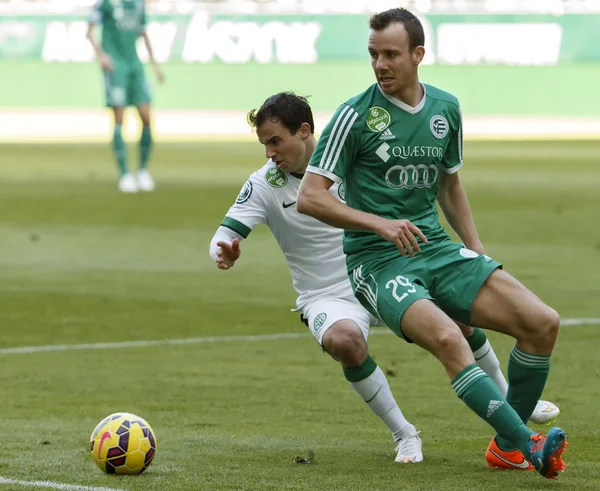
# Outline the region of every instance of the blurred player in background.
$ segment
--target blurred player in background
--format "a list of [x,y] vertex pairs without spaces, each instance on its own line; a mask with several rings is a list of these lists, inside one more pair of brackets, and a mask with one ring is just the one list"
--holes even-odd
[[[139,36],[143,39],[158,82],[163,84],[164,78],[163,72],[155,60],[149,37],[145,29],[146,23],[145,0],[97,0],[90,17],[87,37],[92,44],[103,72],[106,94],[106,105],[114,110],[113,148],[120,172],[119,187],[120,192],[154,191],[155,184],[148,170],[148,164],[152,147],[152,139],[150,111],[151,96],[143,65],[137,54],[136,46]],[[136,106],[143,125],[139,145],[139,168],[136,175],[130,173],[127,161],[127,150],[122,134],[122,127],[125,108],[129,106]],[[94,35],[95,25],[102,25],[102,40],[99,44]]]
[[[210,244],[210,254],[221,270],[229,270],[241,256],[240,244],[258,224],[265,224],[270,228],[289,265],[294,287],[298,294],[297,307],[315,339],[332,358],[341,364],[345,378],[369,407],[388,427],[397,445],[396,462],[418,462],[422,460],[422,443],[414,426],[406,420],[394,398],[385,375],[368,353],[367,343],[370,326],[382,324],[362,306],[355,297],[346,272],[345,257],[342,248],[342,231],[298,212],[295,205],[298,191],[316,144],[312,111],[306,99],[285,91],[268,98],[258,111],[251,111],[248,117],[249,123],[256,129],[259,141],[264,145],[268,162],[261,168],[252,174],[243,187],[234,205],[230,208]],[[495,381],[505,393],[508,388],[497,358],[484,332],[464,325],[465,334],[479,366]],[[540,409],[532,416],[542,423],[557,415],[558,409],[552,404],[540,400]],[[338,182],[328,190],[335,200],[344,201],[344,185]],[[549,407],[553,408],[553,412],[543,410]]]

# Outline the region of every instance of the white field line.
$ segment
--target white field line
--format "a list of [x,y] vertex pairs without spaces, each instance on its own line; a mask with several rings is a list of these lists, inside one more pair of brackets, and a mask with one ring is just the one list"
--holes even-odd
[[[134,348],[160,346],[201,344],[227,342],[244,342],[269,341],[310,337],[307,332],[297,332],[295,333],[280,333],[257,335],[212,336],[177,339],[151,340],[130,341],[99,343],[75,344],[71,345],[65,344],[4,348],[0,348],[0,355],[24,354],[35,353],[111,349]],[[561,320],[561,327],[569,327],[587,325],[600,325],[600,318],[575,318]],[[394,334],[387,327],[371,328],[370,336]]]
[[101,487],[74,485],[45,481],[24,481],[5,478],[0,475],[0,484],[8,484],[12,485],[34,487],[55,489],[69,491],[127,491],[122,489]]
[[581,319],[575,318],[573,319],[565,319],[561,320],[561,327],[569,327],[585,325],[595,325],[600,324],[600,318],[585,318]]
[[[33,142],[106,141],[112,137],[112,114],[105,109],[0,108],[0,142]],[[597,139],[600,135],[600,118],[578,117],[481,116],[465,115],[463,125],[465,139],[559,139]],[[256,141],[256,136],[246,122],[246,112],[238,110],[179,110],[157,109],[154,113],[154,136],[157,141],[188,141],[220,139],[248,141]],[[124,122],[124,136],[128,139],[137,139],[140,130],[138,118],[127,111]],[[319,111],[314,114],[317,133],[324,128],[334,111]]]

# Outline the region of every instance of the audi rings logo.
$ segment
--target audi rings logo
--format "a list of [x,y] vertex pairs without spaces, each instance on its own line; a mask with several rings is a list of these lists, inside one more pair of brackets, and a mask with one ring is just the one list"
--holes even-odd
[[420,165],[409,165],[405,166],[397,165],[390,168],[386,173],[385,178],[387,183],[391,188],[396,189],[430,188],[436,183],[439,173],[437,165],[428,165],[422,164]]
[[447,135],[449,130],[449,126],[448,122],[444,116],[436,115],[431,118],[430,123],[430,128],[432,133],[436,138],[441,139]]

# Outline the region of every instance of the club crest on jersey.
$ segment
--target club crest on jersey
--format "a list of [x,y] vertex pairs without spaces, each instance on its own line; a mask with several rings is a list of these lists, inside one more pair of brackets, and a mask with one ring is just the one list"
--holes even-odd
[[430,128],[432,133],[436,138],[440,139],[445,138],[449,131],[449,126],[448,122],[444,116],[440,115],[436,115],[431,118],[430,123]]
[[327,317],[327,313],[319,313],[321,314],[317,315],[314,321],[313,327],[314,331],[317,331],[322,327],[325,322]]
[[249,181],[247,181],[240,192],[236,200],[236,203],[239,204],[246,203],[244,202],[248,201],[252,193],[252,183]]
[[266,182],[271,186],[275,188],[280,188],[286,185],[288,181],[288,177],[284,172],[277,168],[272,168],[267,171],[265,176]]
[[344,182],[341,182],[338,187],[338,196],[339,196],[341,200],[345,201],[345,187]]
[[386,109],[376,106],[369,109],[367,121],[366,120],[367,125],[371,131],[379,133],[387,129],[391,122],[391,117]]

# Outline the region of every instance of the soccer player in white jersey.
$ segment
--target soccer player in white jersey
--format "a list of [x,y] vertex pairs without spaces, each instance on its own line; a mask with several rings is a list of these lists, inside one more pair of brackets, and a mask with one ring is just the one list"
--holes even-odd
[[[385,375],[368,353],[367,342],[370,325],[381,323],[366,311],[355,298],[345,269],[345,256],[342,250],[342,231],[312,218],[298,213],[295,206],[298,189],[316,144],[312,112],[306,99],[285,91],[268,98],[258,111],[251,111],[248,116],[249,123],[256,128],[259,141],[265,146],[268,162],[260,169],[252,174],[241,190],[234,205],[230,208],[210,244],[210,254],[221,270],[229,270],[241,256],[240,244],[258,224],[265,224],[270,228],[286,258],[292,274],[293,285],[298,294],[297,307],[315,339],[332,358],[341,363],[345,377],[370,408],[388,426],[397,445],[396,462],[418,462],[422,460],[421,441],[414,426],[406,420],[394,399]],[[506,382],[499,368],[499,362],[482,330],[464,327],[481,367],[506,388]],[[343,185],[336,184],[330,188],[331,195],[342,202],[344,196]],[[549,413],[540,412],[539,418],[544,419]]]
[[[425,54],[423,27],[416,17],[406,9],[395,8],[371,16],[367,48],[377,83],[341,105],[325,129],[314,152],[298,193],[297,210],[345,230],[344,241],[348,273],[357,297],[371,313],[384,321],[395,334],[428,350],[441,361],[449,376],[456,394],[473,411],[497,431],[485,455],[490,466],[536,470],[545,478],[556,478],[565,467],[562,456],[568,440],[563,429],[555,427],[546,436],[534,432],[525,426],[540,399],[549,373],[550,359],[559,332],[560,316],[485,254],[458,173],[463,163],[462,140],[462,119],[458,100],[452,94],[419,81],[418,68]],[[516,342],[508,361],[509,390],[506,396],[480,368],[454,321],[481,326],[512,336]],[[463,243],[453,242],[440,223],[436,203]],[[346,205],[331,197],[329,188],[344,181]]]

